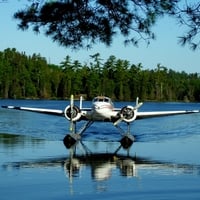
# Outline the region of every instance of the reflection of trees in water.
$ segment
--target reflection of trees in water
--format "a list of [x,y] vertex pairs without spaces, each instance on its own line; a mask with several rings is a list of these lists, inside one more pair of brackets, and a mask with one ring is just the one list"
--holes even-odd
[[0,133],[0,144],[3,145],[4,148],[13,148],[13,149],[17,147],[23,147],[28,146],[32,147],[40,145],[44,143],[44,140],[28,136],[18,135],[8,134],[4,133]]

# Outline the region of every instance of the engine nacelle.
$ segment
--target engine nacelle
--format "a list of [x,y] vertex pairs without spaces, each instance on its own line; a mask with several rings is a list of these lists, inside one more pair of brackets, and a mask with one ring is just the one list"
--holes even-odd
[[123,118],[123,121],[127,122],[131,122],[135,120],[136,119],[137,111],[133,106],[126,106],[122,108],[120,112],[121,117]]
[[70,105],[66,107],[64,111],[64,114],[66,118],[70,121],[70,120],[74,121],[74,122],[79,120],[81,117],[81,111],[75,104],[71,110],[71,106]]

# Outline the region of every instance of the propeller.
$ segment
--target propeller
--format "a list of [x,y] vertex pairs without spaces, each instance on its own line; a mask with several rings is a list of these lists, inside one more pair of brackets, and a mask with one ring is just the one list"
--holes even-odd
[[[136,111],[144,104],[141,102],[140,103],[138,102],[139,100],[138,96],[136,99],[136,103],[135,107],[129,106],[127,106],[123,108],[122,108],[121,112],[123,109],[126,109],[125,114],[121,113],[120,114],[120,118],[113,123],[114,125],[115,126],[116,126],[121,122],[126,119],[126,116],[130,117],[128,116],[131,115],[130,111],[132,108],[133,111],[137,110]],[[130,119],[131,121],[131,118]]]

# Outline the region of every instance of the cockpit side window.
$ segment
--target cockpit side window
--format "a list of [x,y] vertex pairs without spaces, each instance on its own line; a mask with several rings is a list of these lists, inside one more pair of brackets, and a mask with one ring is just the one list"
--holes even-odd
[[93,102],[94,100],[94,102],[98,102],[98,98],[94,98]]
[[105,103],[106,102],[109,102],[109,99],[108,98],[104,98]]

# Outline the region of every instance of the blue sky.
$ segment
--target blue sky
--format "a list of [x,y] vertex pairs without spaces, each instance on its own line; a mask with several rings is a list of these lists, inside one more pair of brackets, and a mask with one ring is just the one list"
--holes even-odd
[[110,55],[114,55],[118,59],[124,59],[130,61],[131,64],[135,64],[142,63],[143,69],[155,69],[158,63],[161,65],[176,71],[184,71],[188,73],[200,73],[200,60],[199,51],[191,51],[188,46],[182,48],[178,43],[177,37],[184,32],[183,28],[178,26],[174,20],[167,18],[162,18],[156,25],[153,29],[156,35],[157,39],[151,43],[148,47],[144,42],[140,43],[139,47],[129,46],[123,46],[123,39],[119,36],[114,38],[111,48],[101,44],[96,45],[90,50],[86,50],[72,51],[71,49],[60,46],[42,33],[37,35],[30,30],[26,31],[17,30],[17,21],[12,18],[14,12],[25,6],[26,0],[11,0],[6,3],[0,3],[0,22],[1,26],[0,35],[0,52],[7,48],[15,48],[20,52],[24,52],[28,55],[32,55],[34,53],[39,54],[47,59],[51,63],[59,65],[65,58],[68,54],[72,60],[78,60],[82,63],[88,63],[91,61],[89,56],[99,52],[104,63]]

